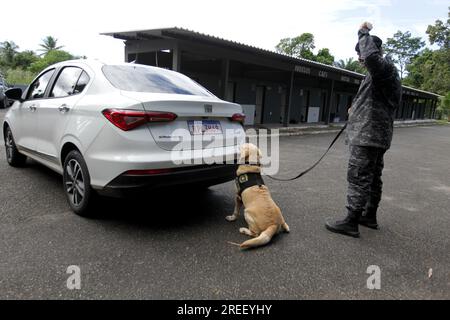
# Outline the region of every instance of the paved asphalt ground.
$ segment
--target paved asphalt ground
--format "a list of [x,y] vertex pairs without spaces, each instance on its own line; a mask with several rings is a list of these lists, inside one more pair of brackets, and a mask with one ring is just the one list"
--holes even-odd
[[[237,222],[229,223],[223,218],[232,212],[234,187],[231,182],[211,188],[207,191],[187,194],[185,190],[165,195],[150,195],[141,201],[125,200],[121,201],[105,200],[100,204],[101,218],[85,219],[72,214],[64,198],[61,177],[31,160],[22,170],[9,167],[6,162],[3,143],[0,148],[0,299],[70,299],[75,298],[98,299],[122,298],[139,299],[378,299],[450,299],[450,125],[396,129],[393,146],[386,156],[386,168],[384,174],[385,190],[380,212],[381,230],[375,231],[361,228],[361,239],[355,239],[330,233],[325,230],[324,222],[327,217],[341,218],[344,214],[347,150],[342,139],[320,166],[302,179],[292,183],[281,183],[265,179],[291,228],[291,233],[279,235],[266,247],[244,253],[226,241],[241,242],[247,238],[237,232],[245,223],[242,216]],[[281,176],[289,176],[313,162],[330,142],[331,134],[281,138]],[[366,288],[367,267],[377,264],[381,270],[381,290],[370,290]],[[78,265],[81,269],[81,290],[67,290],[68,265]],[[433,271],[431,279],[428,275],[430,267]]]

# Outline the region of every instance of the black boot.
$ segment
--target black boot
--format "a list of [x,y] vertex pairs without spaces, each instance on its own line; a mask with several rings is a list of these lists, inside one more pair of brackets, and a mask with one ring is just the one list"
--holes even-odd
[[367,207],[358,221],[360,225],[376,230],[380,229],[379,228],[376,215],[377,209],[376,207]]
[[361,212],[352,212],[350,210],[347,216],[344,220],[340,221],[333,222],[327,221],[325,227],[330,231],[336,233],[342,234],[353,237],[358,238],[359,234],[358,221],[361,215]]

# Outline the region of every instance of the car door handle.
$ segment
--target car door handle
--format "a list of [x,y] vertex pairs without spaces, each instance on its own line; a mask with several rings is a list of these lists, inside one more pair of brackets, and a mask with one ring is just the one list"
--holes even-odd
[[62,105],[58,108],[61,113],[65,113],[69,111],[71,109],[65,104]]
[[36,111],[36,106],[37,105],[33,104],[29,106],[29,110],[32,112]]

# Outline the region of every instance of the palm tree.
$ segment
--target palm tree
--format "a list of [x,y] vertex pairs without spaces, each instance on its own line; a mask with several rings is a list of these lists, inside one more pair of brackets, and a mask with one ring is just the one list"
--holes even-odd
[[3,41],[5,42],[0,43],[0,54],[7,65],[12,65],[14,57],[16,54],[19,47],[12,41]]
[[345,60],[340,59],[340,60],[334,63],[335,66],[339,68],[344,69],[355,72],[362,73],[366,73],[365,69],[363,68],[359,62],[350,57],[351,58],[349,58]]
[[53,50],[58,50],[64,47],[65,46],[57,46],[57,41],[59,40],[51,36],[48,36],[43,39],[42,38],[42,42],[39,46],[43,48],[38,50],[43,52],[42,55],[46,55],[49,52]]
[[351,65],[354,61],[354,59],[353,58],[349,58],[345,60],[341,59],[340,60],[335,62],[335,66],[342,69],[346,69],[349,70],[347,68],[351,67]]

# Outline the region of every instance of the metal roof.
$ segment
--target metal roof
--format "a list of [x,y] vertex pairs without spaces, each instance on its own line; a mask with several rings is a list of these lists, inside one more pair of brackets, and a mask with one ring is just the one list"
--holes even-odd
[[[366,75],[355,72],[337,67],[306,59],[294,57],[286,54],[273,51],[242,43],[195,31],[184,28],[176,27],[168,27],[170,28],[165,28],[142,30],[137,30],[101,33],[101,34],[124,40],[151,40],[173,38],[180,36],[188,37],[194,40],[199,40],[219,45],[223,45],[237,49],[270,56],[277,59],[281,59],[291,63],[311,66],[352,76],[361,79]],[[439,97],[439,95],[434,93],[421,90],[405,86],[402,86],[407,90],[428,95]]]

